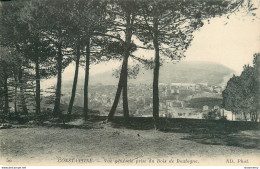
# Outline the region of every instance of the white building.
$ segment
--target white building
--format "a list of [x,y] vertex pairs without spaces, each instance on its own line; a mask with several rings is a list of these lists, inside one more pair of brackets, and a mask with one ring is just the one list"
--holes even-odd
[[226,119],[230,121],[234,121],[235,119],[235,114],[234,114],[230,111],[224,110],[226,109],[221,109],[220,112],[221,110],[221,115],[222,117],[226,117]]
[[206,105],[205,104],[202,108],[203,111],[208,111],[209,109],[210,108]]

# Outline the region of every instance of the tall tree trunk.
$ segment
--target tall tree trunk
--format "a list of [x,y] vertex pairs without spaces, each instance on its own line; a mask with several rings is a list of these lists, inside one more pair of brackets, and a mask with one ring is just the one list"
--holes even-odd
[[258,104],[257,103],[256,112],[256,121],[258,121],[260,112],[260,65],[259,67],[260,63],[260,56],[256,56],[256,74],[255,72],[256,76],[256,83],[257,81],[256,86],[257,87],[256,90],[257,90],[256,93],[256,100]]
[[[22,70],[23,62],[25,60],[21,59],[21,63],[19,69],[18,76],[18,80],[20,88],[20,96],[22,109],[23,113],[27,114],[28,117],[28,111],[25,98],[24,95],[25,97],[24,92],[24,88],[23,73],[23,68]],[[17,44],[15,44],[16,49],[19,53],[20,51],[21,53],[19,45]]]
[[[128,75],[128,59],[130,54],[131,46],[132,29],[133,25],[133,19],[135,18],[131,18],[131,14],[128,10],[128,12],[126,12],[126,29],[125,42],[124,55],[124,59],[125,61],[124,66],[122,71],[123,71],[123,91],[123,106],[124,120],[126,124],[129,122],[129,115],[128,98],[128,93],[127,95],[128,87],[127,83]],[[134,17],[133,14],[132,17]]]
[[0,115],[2,118],[3,121],[4,119],[4,113],[3,115],[4,111],[4,103],[2,95],[4,93],[0,88],[0,112],[2,112]]
[[253,120],[253,114],[250,110],[249,114],[250,116],[249,117],[252,122]]
[[126,57],[124,57],[121,69],[120,76],[116,93],[114,101],[109,114],[108,117],[108,121],[111,121],[113,119],[116,109],[118,105],[122,89],[126,91],[124,92],[123,90],[123,101],[124,117],[126,122],[127,122],[129,115],[128,105],[127,94],[127,70],[128,58]]
[[9,115],[9,101],[8,86],[8,76],[5,68],[4,73],[4,98],[5,102],[4,109],[4,116],[7,117],[5,116]]
[[123,69],[125,60],[124,58],[122,65],[120,76],[117,89],[114,101],[108,116],[108,121],[111,121],[113,119],[117,106],[119,102],[120,97],[123,86],[123,71],[122,71],[124,68]]
[[79,67],[80,55],[80,49],[81,48],[77,47],[76,56],[76,64],[74,78],[73,84],[71,97],[68,109],[68,114],[70,119],[71,117],[71,115],[74,102],[76,91],[78,76]]
[[55,95],[56,95],[55,99],[55,103],[54,107],[53,112],[54,117],[59,117],[61,114],[60,105],[61,97],[61,93],[62,77],[62,63],[63,57],[62,52],[62,48],[61,43],[58,47],[58,51],[57,64],[58,73],[57,78],[57,82]]
[[159,114],[159,75],[160,59],[159,52],[158,35],[158,18],[156,17],[154,17],[153,22],[153,29],[154,27],[153,36],[153,43],[155,52],[155,56],[154,61],[155,65],[153,75],[153,117],[155,124],[155,128],[158,128]]
[[86,58],[85,65],[85,75],[84,90],[84,117],[86,121],[88,118],[88,92],[89,76],[90,59],[90,37],[88,37],[86,47],[86,56],[85,60]]
[[131,13],[128,11],[126,14],[126,27],[125,44],[123,56],[123,61],[119,80],[115,98],[112,107],[108,116],[108,121],[111,121],[115,113],[120,97],[122,89],[123,89],[123,110],[125,123],[128,123],[129,116],[128,99],[127,89],[128,63],[128,59],[130,54],[131,46],[132,29],[133,23],[133,17],[131,22]]
[[244,117],[245,121],[247,121],[247,117],[246,112],[243,112]]
[[[36,73],[36,115],[40,115],[41,108],[40,107],[41,98],[40,97],[40,73],[39,62],[39,58],[37,55],[36,60],[36,65],[35,69]],[[37,52],[36,54],[38,54]]]
[[126,56],[125,62],[126,60],[125,66],[123,72],[124,72],[123,75],[123,96],[122,94],[123,98],[123,106],[124,120],[126,124],[129,122],[129,114],[128,99],[128,93],[127,95],[128,91],[127,93],[128,89],[127,81],[128,77],[127,79],[128,71],[128,57]]
[[17,87],[18,89],[17,85],[18,87],[18,82],[17,77],[18,76],[14,75],[15,83],[15,93],[14,106],[15,112],[15,116],[18,117],[17,104]]
[[21,66],[19,69],[18,80],[20,84],[20,92],[21,104],[23,112],[24,113],[28,115],[28,111],[25,98],[24,95],[24,87],[23,74],[23,70]]
[[257,115],[257,111],[253,111],[255,112],[252,112],[252,120],[253,122],[257,122],[257,117],[258,119]]

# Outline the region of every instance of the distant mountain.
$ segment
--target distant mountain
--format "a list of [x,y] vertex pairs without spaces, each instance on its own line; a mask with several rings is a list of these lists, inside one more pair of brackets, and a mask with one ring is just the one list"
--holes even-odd
[[[221,85],[225,79],[233,73],[234,71],[223,65],[216,63],[211,62],[189,61],[183,61],[174,64],[172,63],[165,63],[160,69],[160,73],[159,82],[162,83],[207,83],[210,85]],[[97,84],[110,85],[115,85],[118,83],[118,79],[112,76],[112,70],[107,72],[95,75],[90,77],[90,84],[93,85]],[[146,70],[145,68],[141,68],[139,73],[136,79],[129,79],[129,83],[138,84],[142,83],[145,84],[152,84],[153,74],[153,70]],[[83,84],[84,79],[82,74],[79,78],[79,83]]]

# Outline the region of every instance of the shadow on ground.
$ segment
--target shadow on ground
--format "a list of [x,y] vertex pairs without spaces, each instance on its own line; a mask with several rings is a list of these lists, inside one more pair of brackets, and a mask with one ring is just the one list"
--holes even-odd
[[[160,118],[158,130],[162,132],[169,133],[167,132],[176,133],[186,133],[189,135],[181,139],[188,140],[203,144],[212,145],[219,145],[241,147],[247,149],[260,149],[260,122],[229,121],[219,120],[193,119],[180,119]],[[154,123],[153,118],[149,117],[130,117],[127,126],[123,117],[115,117],[110,124],[106,122],[107,117],[103,116],[91,116],[89,120],[84,121],[81,116],[73,116],[71,121],[62,120],[58,119],[47,119],[40,122],[36,120],[37,125],[41,126],[50,127],[59,127],[65,129],[73,128],[88,129],[102,129],[106,124],[114,128],[122,129],[141,130],[154,130]],[[31,125],[27,123],[17,127],[30,127]],[[32,128],[35,124],[31,126]]]
[[[190,135],[181,139],[188,140],[203,144],[214,145],[218,145],[233,146],[240,147],[248,149],[260,149],[260,122],[231,121],[217,120],[195,119],[177,119],[161,118],[160,120],[159,131],[163,132],[186,133]],[[130,129],[141,130],[149,130],[154,129],[154,124],[152,118],[147,118],[135,117],[130,119],[130,123],[126,127]],[[124,126],[124,122],[122,118],[116,117],[113,122],[113,127],[120,128]]]

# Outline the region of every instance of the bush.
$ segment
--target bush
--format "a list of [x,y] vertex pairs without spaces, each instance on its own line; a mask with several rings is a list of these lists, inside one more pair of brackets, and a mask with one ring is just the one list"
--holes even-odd
[[217,109],[216,109],[209,111],[208,114],[204,114],[203,117],[203,118],[211,120],[221,119],[222,117]]

